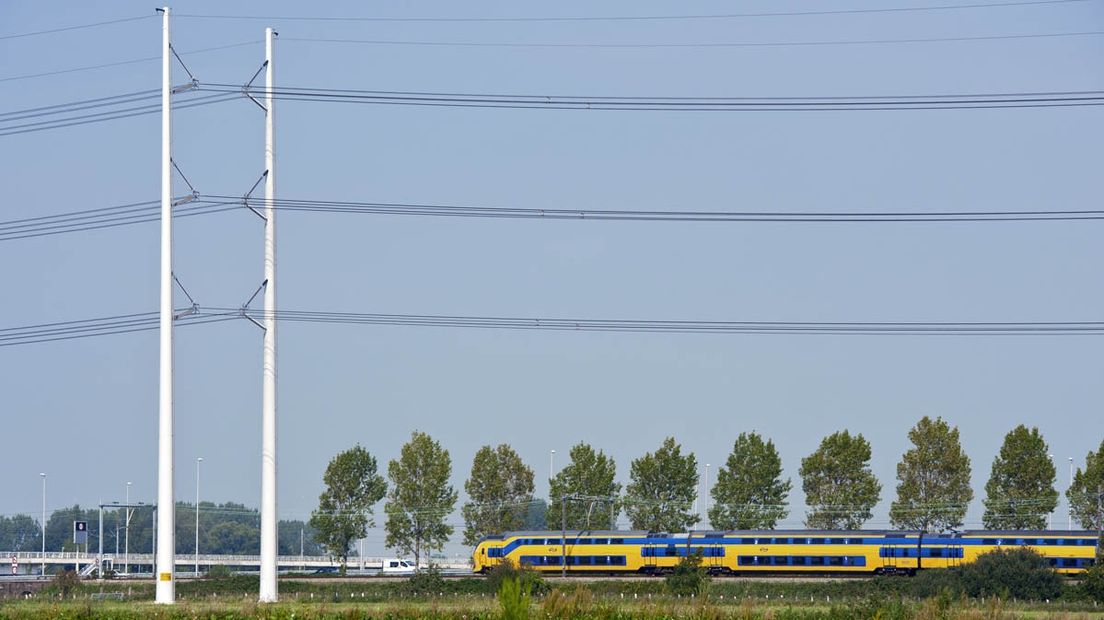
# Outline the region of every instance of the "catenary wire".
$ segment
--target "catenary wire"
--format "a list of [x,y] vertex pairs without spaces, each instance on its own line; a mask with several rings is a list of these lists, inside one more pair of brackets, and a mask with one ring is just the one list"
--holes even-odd
[[829,9],[802,11],[664,15],[595,16],[543,16],[521,17],[386,17],[275,15],[231,15],[178,13],[174,17],[191,19],[260,20],[342,22],[423,23],[497,23],[554,22],[652,21],[673,20],[703,20],[778,17],[920,12],[1043,5],[1079,3],[1087,0],[1028,0],[1006,2],[949,4],[920,7],[889,7],[858,9]]

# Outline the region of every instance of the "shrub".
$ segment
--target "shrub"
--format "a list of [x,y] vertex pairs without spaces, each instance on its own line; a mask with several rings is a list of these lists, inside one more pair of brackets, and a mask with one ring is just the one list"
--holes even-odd
[[438,567],[432,564],[424,570],[420,569],[405,582],[408,590],[415,593],[437,593],[445,591],[445,582]]
[[970,597],[993,597],[1014,598],[1031,600],[1054,599],[1061,594],[1063,585],[1061,576],[1050,568],[1045,558],[1029,549],[1017,549],[1007,550],[1002,549],[980,555],[975,562],[965,565],[960,569],[963,589]]
[[542,612],[545,617],[566,620],[589,617],[594,606],[594,596],[588,587],[582,584],[578,584],[570,595],[558,589],[552,591],[542,602]]
[[1082,581],[1078,589],[1078,594],[1082,597],[1086,599],[1098,602],[1104,602],[1104,563],[1097,563],[1086,571],[1082,577]]
[[947,569],[938,568],[919,571],[914,577],[909,580],[909,593],[915,596],[925,598],[934,597],[946,593],[956,597],[961,596],[965,591],[961,571],[955,568]]
[[546,593],[549,589],[541,574],[526,564],[519,568],[510,562],[504,562],[491,570],[486,577],[487,587],[490,592],[495,593],[500,592],[503,582],[515,578],[531,595],[538,595]]
[[502,580],[497,595],[498,602],[502,608],[504,620],[527,620],[529,616],[530,594],[528,586],[517,576]]
[[228,566],[222,565],[215,565],[210,567],[203,577],[204,579],[219,580],[223,580],[231,578],[233,575],[233,571]]
[[701,565],[702,561],[701,551],[696,551],[681,558],[671,574],[666,577],[666,585],[670,593],[687,596],[702,593],[707,581],[705,570]]
[[59,594],[64,598],[68,598],[71,592],[80,586],[80,579],[76,572],[71,570],[64,570],[55,574],[50,585],[50,590]]

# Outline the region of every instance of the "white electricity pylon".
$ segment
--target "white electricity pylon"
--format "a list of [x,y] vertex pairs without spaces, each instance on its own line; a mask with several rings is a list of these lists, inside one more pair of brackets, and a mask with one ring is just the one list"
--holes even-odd
[[162,7],[162,122],[161,177],[161,232],[160,299],[159,422],[158,465],[158,505],[162,507],[157,519],[156,588],[156,604],[172,604],[175,600],[174,562],[175,558],[174,467],[173,353],[172,209],[173,205],[171,141],[172,136],[171,107],[170,8]]
[[263,329],[262,439],[261,543],[259,601],[263,603],[278,602],[277,577],[277,448],[276,387],[276,303],[275,184],[274,112],[274,43],[277,33],[270,27],[265,30],[265,145],[264,276],[267,284],[264,291]]

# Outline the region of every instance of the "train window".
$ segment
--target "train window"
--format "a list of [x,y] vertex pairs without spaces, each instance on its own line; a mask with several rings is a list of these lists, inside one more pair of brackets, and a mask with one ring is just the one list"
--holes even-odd
[[612,538],[614,539],[610,539],[610,544],[624,544],[624,539],[620,538]]
[[934,548],[930,550],[930,557],[939,558],[943,557],[944,553],[942,552],[945,550],[938,548]]
[[822,545],[823,544],[834,544],[834,540],[830,538],[826,538],[821,540]]
[[997,539],[989,538],[987,538],[982,540],[982,544],[985,545],[996,545],[998,544]]
[[853,538],[849,539],[849,544],[863,544],[863,539],[861,538]]
[[831,566],[840,566],[843,562],[843,558],[834,556],[826,558],[827,564]]

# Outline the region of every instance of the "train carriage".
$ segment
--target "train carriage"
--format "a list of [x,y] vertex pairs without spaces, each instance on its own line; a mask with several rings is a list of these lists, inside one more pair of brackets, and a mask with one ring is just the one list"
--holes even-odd
[[690,532],[674,534],[639,531],[568,531],[566,537],[555,531],[510,532],[482,539],[473,552],[473,569],[481,573],[505,562],[527,566],[542,572],[569,572],[574,574],[669,573],[687,554],[700,553],[703,567],[712,574],[796,573],[911,574],[923,569],[948,568],[974,561],[979,555],[996,549],[1026,547],[1040,553],[1059,573],[1081,573],[1095,562],[1097,540],[1091,531],[971,531],[947,534],[888,531],[765,530],[761,531]]

